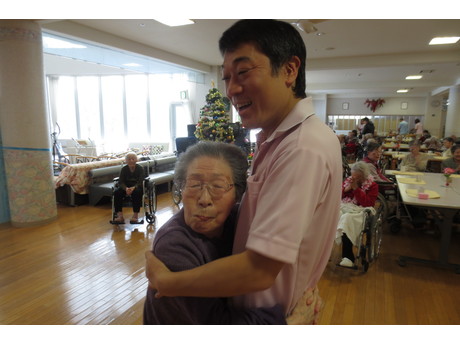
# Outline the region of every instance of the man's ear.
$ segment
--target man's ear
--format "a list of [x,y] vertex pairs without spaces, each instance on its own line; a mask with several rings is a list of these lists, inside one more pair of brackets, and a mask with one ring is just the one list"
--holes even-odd
[[296,81],[301,63],[300,59],[296,56],[294,56],[284,65],[286,80],[286,85],[290,88],[296,87],[295,86],[295,81]]

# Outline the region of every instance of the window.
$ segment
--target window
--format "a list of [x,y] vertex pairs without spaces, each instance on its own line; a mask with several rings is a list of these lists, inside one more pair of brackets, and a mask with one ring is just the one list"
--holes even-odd
[[76,116],[74,78],[70,77],[59,77],[57,84],[57,88],[54,93],[55,98],[56,120],[61,130],[60,138],[78,138],[78,120]]
[[[159,74],[155,75],[135,74],[136,75],[92,76],[57,76],[48,77],[50,91],[50,109],[54,109],[52,115],[61,128],[60,139],[89,139],[94,142],[98,148],[98,154],[124,151],[128,149],[129,143],[140,142],[169,143],[169,148],[173,149],[173,138],[177,136],[186,136],[188,124],[192,123],[189,101],[180,101],[181,90],[189,92],[192,86],[187,74]],[[172,117],[174,109],[174,120]]]
[[[148,57],[116,49],[109,48],[56,35],[45,31],[43,35],[43,50],[45,54],[67,57],[85,62],[91,62],[120,69],[120,75],[65,76],[61,75],[48,75],[48,88],[50,116],[50,130],[53,131],[57,122],[61,129],[59,139],[89,139],[95,143],[98,149],[98,154],[118,152],[126,150],[130,142],[144,142],[167,143],[173,148],[171,138],[175,135],[172,131],[170,113],[172,104],[179,102],[181,93],[190,94],[197,84],[204,84],[204,77],[203,73]],[[190,102],[184,101],[179,116],[178,130],[186,121],[183,116],[190,117]]]
[[84,139],[90,138],[96,141],[101,141],[101,130],[99,112],[100,112],[99,97],[99,77],[82,77],[77,79],[78,113],[80,133],[76,137]]
[[123,76],[109,76],[101,78],[102,102],[103,129],[102,138],[103,151],[110,152],[122,151],[122,150],[126,149],[125,136],[125,126],[124,107],[125,103],[124,98],[124,81]]
[[143,75],[129,75],[125,77],[126,106],[127,120],[127,137],[130,142],[141,142],[148,141],[149,137],[149,129],[148,125],[149,121],[147,112],[148,84],[148,79],[146,75],[142,74]]

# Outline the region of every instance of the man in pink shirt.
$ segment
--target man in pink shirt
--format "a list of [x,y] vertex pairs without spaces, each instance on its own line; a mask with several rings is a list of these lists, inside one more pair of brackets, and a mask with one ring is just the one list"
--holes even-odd
[[335,135],[314,113],[312,100],[305,95],[305,70],[306,50],[300,35],[293,26],[285,22],[269,20],[242,20],[235,24],[222,35],[219,44],[224,60],[222,71],[228,97],[238,111],[245,128],[261,128],[258,138],[247,189],[241,203],[234,243],[233,255],[209,263],[189,271],[169,272],[151,253],[147,253],[147,275],[151,285],[161,296],[200,296],[205,297],[232,296],[236,306],[269,306],[280,303],[288,316],[306,289],[315,287],[325,268],[331,252],[339,216],[342,177],[341,150]]

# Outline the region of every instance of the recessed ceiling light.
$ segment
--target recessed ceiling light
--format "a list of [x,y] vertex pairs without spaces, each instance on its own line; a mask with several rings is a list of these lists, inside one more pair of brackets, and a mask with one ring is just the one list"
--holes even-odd
[[406,93],[410,90],[406,89],[401,89],[396,91],[398,92],[396,93]]
[[430,41],[429,45],[449,44],[453,44],[457,43],[460,39],[460,37],[435,37]]
[[422,78],[422,76],[420,75],[409,75],[408,77],[407,75],[405,79],[408,80],[417,80]]
[[174,27],[175,26],[180,26],[193,24],[195,23],[194,21],[189,19],[171,18],[164,18],[160,19],[153,19],[163,24]]

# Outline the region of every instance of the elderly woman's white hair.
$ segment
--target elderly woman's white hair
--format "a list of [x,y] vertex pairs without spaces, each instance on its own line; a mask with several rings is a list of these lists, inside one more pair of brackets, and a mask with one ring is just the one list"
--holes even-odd
[[137,160],[137,154],[134,152],[128,152],[125,156],[125,160],[126,160],[130,157],[135,157]]
[[354,164],[353,164],[351,168],[351,172],[355,171],[360,172],[361,172],[365,180],[366,179],[367,179],[370,173],[370,171],[369,164],[363,161],[359,161]]

